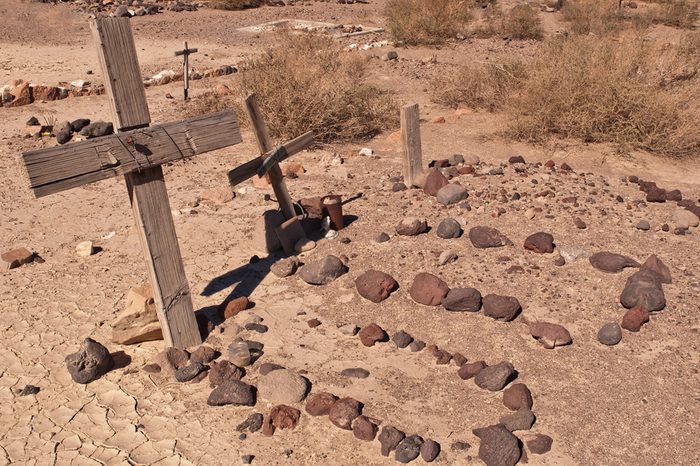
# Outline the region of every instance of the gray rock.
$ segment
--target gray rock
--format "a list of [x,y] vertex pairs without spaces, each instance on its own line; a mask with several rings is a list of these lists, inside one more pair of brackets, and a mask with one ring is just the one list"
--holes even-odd
[[418,457],[420,453],[420,450],[423,444],[423,439],[417,435],[412,435],[403,439],[397,446],[395,452],[395,458],[399,463],[406,464],[412,461]]
[[482,301],[482,297],[480,292],[473,288],[452,288],[442,300],[442,306],[449,311],[456,311],[477,312],[481,309]]
[[236,426],[236,431],[243,432],[247,430],[252,433],[259,431],[262,426],[264,418],[262,414],[258,413],[252,413],[246,420]]
[[663,263],[659,257],[655,255],[651,255],[647,260],[642,266],[642,269],[652,271],[656,273],[659,277],[661,283],[668,284],[672,284],[672,276],[668,267]]
[[509,362],[502,362],[496,365],[483,368],[479,372],[474,378],[476,385],[483,389],[491,391],[498,391],[504,388],[508,384],[515,374],[514,366]]
[[650,223],[646,220],[640,220],[636,226],[636,228],[643,231],[647,231],[651,229]]
[[339,327],[338,328],[339,331],[345,335],[351,336],[355,336],[359,331],[360,330],[358,326],[354,324],[346,324]]
[[77,119],[72,121],[70,124],[72,131],[77,133],[79,132],[85,127],[90,124],[90,120],[88,119],[80,118],[82,119]]
[[392,341],[396,344],[398,348],[402,349],[407,347],[413,342],[413,338],[409,334],[402,330],[400,330],[391,337]]
[[439,189],[437,193],[437,201],[446,206],[452,205],[457,203],[467,198],[468,194],[467,189],[462,186],[458,184],[451,183]]
[[377,243],[382,243],[387,242],[390,240],[390,236],[386,233],[385,232],[381,232],[375,236],[374,241]]
[[131,17],[131,13],[129,11],[127,6],[125,5],[121,5],[116,8],[114,15],[116,17],[125,17],[129,18]]
[[347,368],[340,371],[340,375],[345,377],[354,378],[364,379],[370,376],[370,372],[363,368]]
[[427,221],[424,219],[410,217],[402,220],[395,228],[396,233],[403,236],[416,236],[423,233],[427,232],[428,228]]
[[258,393],[260,397],[274,404],[292,404],[300,402],[305,398],[309,390],[309,383],[306,378],[296,373],[286,369],[281,369],[270,372],[258,380]]
[[422,459],[426,462],[431,462],[435,460],[440,452],[440,444],[431,439],[426,439],[423,443],[420,450],[420,454]]
[[391,451],[393,451],[405,437],[405,434],[401,431],[392,426],[385,426],[379,435],[378,439],[381,445],[381,452],[382,456],[388,457]]
[[230,361],[237,366],[242,367],[249,366],[252,362],[252,356],[249,345],[246,341],[240,340],[236,340],[229,345],[228,350],[228,356]]
[[523,408],[513,413],[502,417],[498,421],[511,432],[522,430],[529,430],[535,422],[535,417],[531,409]]
[[112,123],[104,122],[94,122],[86,126],[80,131],[80,135],[84,136],[87,139],[93,138],[100,137],[107,135],[113,134],[114,131]]
[[620,302],[625,308],[630,309],[637,306],[640,306],[650,312],[659,311],[665,307],[666,303],[661,281],[661,277],[654,271],[647,269],[642,269],[631,276],[627,281],[620,298]]
[[517,298],[509,296],[503,296],[492,294],[484,296],[482,301],[485,315],[495,319],[508,322],[512,320],[517,316],[521,309],[521,306]]
[[457,238],[461,236],[462,232],[461,226],[457,220],[450,218],[442,220],[438,225],[437,230],[437,236],[443,239],[450,239]]
[[473,433],[480,438],[481,442],[479,450],[479,458],[488,466],[515,466],[520,459],[522,453],[519,441],[515,436],[502,425],[499,424],[494,426],[474,429]]
[[69,355],[65,359],[67,369],[75,383],[85,384],[89,383],[99,378],[112,369],[114,365],[114,361],[107,348],[98,342],[90,338],[86,338],[83,342],[79,351]]
[[254,387],[238,380],[229,380],[216,387],[210,394],[207,401],[207,405],[214,406],[234,405],[243,406],[254,406],[256,402],[255,389]]
[[179,369],[175,373],[175,377],[178,382],[187,382],[193,379],[208,368],[208,367],[200,362],[191,362],[190,364]]
[[454,251],[450,250],[446,250],[441,253],[438,259],[438,266],[443,266],[453,262],[457,260],[458,258],[457,254]]
[[611,322],[604,325],[598,332],[597,337],[600,343],[610,346],[617,345],[621,341],[622,337],[622,332],[621,328],[619,324],[615,322]]
[[329,255],[320,260],[306,264],[301,270],[299,276],[307,283],[313,285],[324,285],[330,283],[347,272],[349,270],[337,256]]
[[592,255],[589,259],[589,261],[593,267],[607,273],[620,273],[624,268],[631,267],[640,267],[639,263],[633,259],[619,254],[608,252],[600,252]]
[[299,262],[298,258],[294,257],[290,257],[279,261],[272,264],[270,268],[271,272],[276,276],[280,278],[285,278],[290,276],[294,274],[299,266]]

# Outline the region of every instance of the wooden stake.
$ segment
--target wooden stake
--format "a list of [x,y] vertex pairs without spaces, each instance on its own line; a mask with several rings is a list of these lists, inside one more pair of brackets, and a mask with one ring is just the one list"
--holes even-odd
[[[262,115],[255,95],[251,94],[245,100],[245,107],[258,144],[261,156],[267,153],[274,149],[273,143],[269,135],[268,129]],[[286,219],[290,219],[296,216],[292,200],[286,187],[281,170],[277,163],[269,170],[268,175],[282,212]]]
[[183,50],[175,52],[175,56],[183,56],[183,72],[184,94],[184,98],[185,102],[188,98],[189,82],[189,55],[197,52],[199,50],[197,48],[189,49],[188,44],[185,40]]
[[404,160],[403,167],[404,181],[406,186],[410,187],[414,185],[415,181],[422,172],[422,150],[419,119],[419,104],[405,105],[401,110],[401,134],[403,149]]
[[[126,174],[125,178],[139,235],[145,254],[151,283],[153,287],[156,307],[166,345],[184,348],[201,344],[201,337],[194,314],[193,306],[181,256],[162,170],[159,165],[154,167]],[[150,118],[129,18],[101,18],[90,24],[96,41],[105,84],[112,106],[112,116],[115,127],[120,131],[149,126]]]

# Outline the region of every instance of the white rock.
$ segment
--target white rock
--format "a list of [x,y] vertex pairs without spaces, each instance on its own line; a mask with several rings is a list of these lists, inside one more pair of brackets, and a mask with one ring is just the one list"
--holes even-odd
[[456,261],[458,257],[456,253],[450,250],[446,250],[440,254],[438,261],[438,266],[443,266],[449,263]]
[[682,228],[686,229],[692,227],[697,227],[700,223],[700,218],[693,213],[685,209],[677,209],[673,214],[672,220],[676,228]]
[[94,248],[92,241],[85,241],[80,243],[76,246],[76,252],[79,256],[86,257],[91,255],[95,253]]
[[359,151],[359,155],[364,156],[370,156],[374,154],[374,153],[373,149],[369,148],[363,148]]
[[530,220],[531,220],[535,217],[536,213],[535,213],[534,209],[528,209],[525,213],[525,217]]

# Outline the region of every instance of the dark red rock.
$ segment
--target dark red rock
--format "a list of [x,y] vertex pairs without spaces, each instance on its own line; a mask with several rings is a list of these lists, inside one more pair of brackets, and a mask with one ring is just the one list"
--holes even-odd
[[358,334],[361,342],[364,346],[369,347],[374,346],[375,343],[380,342],[384,342],[388,341],[388,336],[384,330],[380,326],[375,323],[372,323],[362,328]]
[[621,326],[625,329],[632,332],[638,332],[644,324],[648,322],[650,318],[650,314],[647,310],[642,307],[634,307],[626,312],[622,320]]
[[398,445],[405,437],[405,433],[399,430],[392,426],[385,426],[379,435],[378,439],[381,445],[381,452],[382,456],[388,457],[391,451],[395,450]]
[[460,353],[457,352],[452,355],[452,359],[455,363],[456,367],[460,367],[467,363],[467,358]]
[[510,409],[514,411],[520,410],[521,408],[532,409],[533,403],[531,392],[525,384],[517,383],[504,390],[503,395],[503,404]]
[[436,364],[440,365],[444,365],[449,364],[452,359],[452,355],[448,352],[443,350],[438,349],[435,356],[436,358]]
[[483,304],[484,314],[497,320],[506,321],[510,321],[514,319],[521,310],[521,306],[517,298],[509,296],[503,296],[492,294],[490,294],[483,297]]
[[345,398],[341,398],[332,405],[329,411],[329,420],[336,426],[345,430],[352,430],[352,421],[361,415],[362,408],[362,404],[358,401],[352,398],[347,397]]
[[440,304],[449,291],[448,285],[442,280],[436,276],[428,273],[422,272],[415,277],[409,293],[412,299],[417,303],[429,306],[436,306]]
[[245,374],[245,370],[226,360],[211,363],[209,373],[209,381],[211,385],[216,386],[230,380],[241,380]]
[[525,160],[522,156],[518,155],[519,156],[511,156],[508,160],[509,163],[512,164],[521,163],[525,164]]
[[655,271],[648,269],[642,269],[629,277],[623,290],[620,297],[621,304],[626,308],[630,309],[634,307],[639,306],[651,312],[660,311],[665,307],[666,303],[665,297],[662,286],[662,277]]
[[409,217],[401,220],[395,228],[396,234],[403,236],[416,236],[423,233],[427,232],[428,228],[427,221],[424,219],[413,217]]
[[383,272],[375,270],[368,270],[357,278],[355,282],[358,293],[363,297],[375,303],[378,303],[388,298],[392,292],[398,288],[398,284],[394,278]]
[[264,420],[263,422],[262,429],[262,434],[265,436],[271,436],[273,435],[275,431],[275,427],[272,422],[272,418],[268,415]]
[[321,321],[315,318],[313,318],[307,321],[307,326],[308,324],[309,328],[315,328],[321,325]]
[[479,449],[479,458],[488,466],[515,466],[521,457],[521,449],[519,440],[501,424],[482,428],[473,429],[473,434],[480,438],[481,442]]
[[483,368],[475,377],[475,384],[481,388],[491,391],[498,391],[504,388],[516,374],[513,365],[509,362],[501,362],[501,363]]
[[683,197],[681,191],[677,189],[669,191],[667,191],[665,196],[667,201],[673,201],[675,202],[682,201]]
[[574,223],[577,228],[580,229],[586,229],[587,227],[586,223],[581,219],[577,217],[577,218],[574,219]]
[[312,416],[321,416],[326,415],[329,413],[332,406],[338,399],[335,395],[327,392],[318,392],[310,395],[307,399],[305,408],[306,412]]
[[378,426],[365,416],[360,414],[352,423],[352,428],[353,434],[357,439],[365,441],[373,441],[375,438],[378,431]]
[[607,273],[618,273],[628,267],[640,267],[639,263],[633,259],[619,254],[608,252],[598,252],[589,257],[589,261],[593,267]]
[[482,226],[478,226],[470,229],[469,236],[470,240],[474,247],[479,248],[495,248],[513,244],[505,235],[504,236],[501,232],[494,228]]
[[542,434],[536,434],[534,438],[531,439],[526,442],[527,446],[531,453],[537,454],[539,455],[544,454],[550,451],[553,442],[552,438],[546,435]]
[[269,417],[273,426],[280,429],[294,429],[298,423],[301,414],[298,409],[285,405],[277,405],[272,408],[269,414]]
[[667,201],[666,195],[666,191],[660,188],[652,188],[647,192],[646,201],[648,202],[663,203]]
[[433,462],[438,456],[440,452],[440,444],[431,439],[426,439],[423,443],[420,450],[420,455],[422,459],[426,462]]
[[553,168],[555,167],[555,163],[554,161],[550,159],[551,160],[546,161],[544,165],[545,167],[549,168]]
[[539,232],[529,236],[525,241],[524,246],[525,249],[538,253],[552,253],[554,250],[554,239],[552,235],[548,233],[543,232]]
[[426,194],[432,196],[436,196],[438,192],[442,187],[446,186],[449,182],[445,176],[437,169],[431,169],[426,177],[424,187],[423,189]]
[[482,301],[482,297],[480,292],[473,288],[452,288],[442,300],[442,305],[447,311],[470,312],[477,312],[481,309]]
[[458,375],[461,379],[466,380],[470,379],[474,377],[483,369],[487,367],[485,361],[475,361],[477,362],[463,364],[458,371]]

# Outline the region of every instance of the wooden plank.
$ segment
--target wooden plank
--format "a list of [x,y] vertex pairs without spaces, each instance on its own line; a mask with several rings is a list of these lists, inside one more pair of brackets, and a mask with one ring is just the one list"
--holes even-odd
[[[201,344],[201,337],[195,317],[193,305],[177,239],[161,165],[140,171],[128,173],[125,177],[139,236],[144,252],[150,279],[153,288],[156,308],[166,345],[184,348]],[[129,67],[137,61],[129,19],[100,18],[92,25],[96,38],[105,82],[112,83],[119,82],[119,86],[111,84],[115,88],[110,94],[114,124],[120,129],[148,126],[150,122],[143,84],[138,74],[124,72],[115,68],[123,61]],[[131,90],[135,94],[125,94],[124,90]]]
[[419,119],[419,104],[406,105],[401,110],[401,136],[402,140],[404,161],[403,162],[403,169],[404,181],[407,186],[411,187],[422,171],[422,150]]
[[[252,94],[245,99],[245,107],[259,147],[261,156],[275,149],[272,140],[269,135],[268,129],[258,105],[256,96]],[[269,178],[282,212],[286,219],[290,219],[296,216],[292,200],[287,189],[279,164],[275,164],[268,172]]]
[[[258,168],[262,165],[264,158],[272,153],[272,150],[264,155],[253,159],[228,172],[229,182],[231,186],[235,186],[257,175]],[[279,161],[282,161],[303,150],[310,146],[314,143],[314,133],[310,131],[284,144],[285,149],[288,154]]]
[[98,47],[99,58],[103,74],[110,78],[105,80],[105,87],[111,104],[112,114],[116,116],[114,122],[117,130],[124,130],[148,125],[151,121],[134,41],[129,18],[105,17],[91,23],[91,28]]
[[140,170],[149,167],[187,158],[203,153],[237,144],[243,141],[234,111],[226,111],[177,122],[169,123],[84,141],[77,143],[28,152],[22,155],[30,186],[36,197],[41,197],[85,184]]

